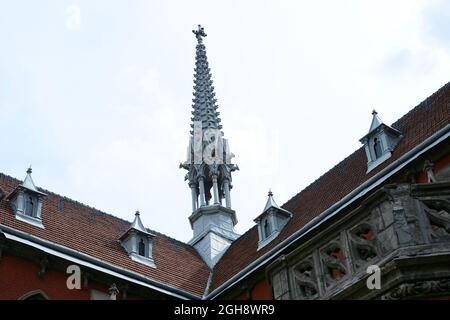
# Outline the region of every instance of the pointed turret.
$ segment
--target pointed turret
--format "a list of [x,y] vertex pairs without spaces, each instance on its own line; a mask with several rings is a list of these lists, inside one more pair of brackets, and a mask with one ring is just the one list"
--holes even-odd
[[226,249],[238,236],[233,229],[237,222],[235,211],[231,209],[231,198],[230,191],[232,187],[232,172],[239,168],[231,163],[232,154],[229,149],[228,141],[224,138],[215,95],[214,88],[203,39],[206,35],[204,29],[199,25],[197,30],[193,30],[197,40],[195,64],[192,120],[187,160],[179,166],[189,171],[185,177],[191,190],[192,204],[192,214],[189,218],[194,235],[190,242],[198,251],[208,265],[212,267]]
[[27,189],[37,193],[41,193],[36,187],[34,182],[31,176],[32,170],[30,165],[26,172],[27,174],[24,180],[21,185],[23,187]]
[[128,231],[133,230],[135,230],[139,232],[149,234],[149,233],[144,226],[140,218],[140,212],[138,211],[136,211],[134,220],[130,226]]
[[273,207],[275,208],[279,208],[279,206],[278,206],[273,198],[273,194],[271,190],[269,190],[268,194],[268,198],[265,206],[263,212],[265,212],[269,209]]
[[372,120],[369,131],[369,133],[376,129],[378,127],[383,123],[379,117],[377,111],[374,109],[372,112],[373,117]]
[[[193,109],[192,114],[193,114],[191,127],[193,128],[196,121],[201,122],[202,126],[202,130],[211,129],[215,129],[219,130],[223,127],[220,124],[221,120],[217,111],[218,107],[216,103],[214,88],[210,70],[207,59],[205,46],[203,43],[203,37],[207,36],[204,30],[204,28],[199,25],[197,30],[193,30],[198,42],[196,48],[196,56],[194,80],[194,88]],[[190,134],[194,134],[192,130]]]

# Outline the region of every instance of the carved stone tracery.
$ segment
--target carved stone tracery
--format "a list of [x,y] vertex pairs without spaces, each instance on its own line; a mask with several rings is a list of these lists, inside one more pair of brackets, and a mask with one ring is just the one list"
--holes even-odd
[[376,241],[376,232],[374,227],[365,221],[353,229],[350,233],[350,246],[353,252],[354,262],[356,269],[367,264],[379,256],[378,249]]
[[316,273],[314,269],[314,265],[311,259],[306,259],[308,260],[303,261],[294,267],[294,278],[296,293],[296,298],[305,299],[312,299],[318,297],[318,288],[317,284]]

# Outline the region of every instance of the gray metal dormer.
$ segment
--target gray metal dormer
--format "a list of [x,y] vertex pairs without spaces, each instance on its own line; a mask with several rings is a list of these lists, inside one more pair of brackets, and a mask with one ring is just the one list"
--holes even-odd
[[254,219],[258,226],[258,236],[259,234],[258,250],[266,245],[276,238],[283,228],[285,226],[292,216],[292,213],[278,206],[273,198],[273,193],[269,190],[267,201],[263,211],[258,217]]
[[41,219],[42,204],[46,194],[37,189],[31,176],[32,169],[28,168],[26,177],[22,183],[14,189],[12,193],[8,195],[7,199],[10,203],[15,215],[16,219],[30,224],[40,228],[44,228]]
[[140,263],[147,265],[151,267],[156,268],[153,258],[152,254],[153,244],[153,239],[155,235],[147,231],[143,224],[141,220],[139,211],[136,211],[134,220],[127,231],[119,238],[120,242],[127,252],[131,259]]
[[390,158],[394,149],[402,138],[401,132],[396,129],[384,124],[378,116],[377,112],[374,109],[372,113],[373,117],[369,131],[370,132],[360,139],[360,142],[364,144],[367,158],[367,173],[369,172],[389,158]]

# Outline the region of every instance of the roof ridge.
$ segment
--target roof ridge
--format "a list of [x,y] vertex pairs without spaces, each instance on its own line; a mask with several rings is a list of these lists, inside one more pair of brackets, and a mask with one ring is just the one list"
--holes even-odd
[[[41,187],[37,187],[38,190],[44,192],[48,195],[52,195],[58,198],[63,200],[68,201],[74,204],[91,210],[95,210],[96,212],[120,221],[121,222],[130,224],[133,223],[125,219],[98,209],[94,207],[60,194],[54,192]],[[163,233],[154,230],[149,228],[145,228],[155,234],[166,238],[182,244],[191,247],[193,247],[187,243],[169,236]],[[21,180],[7,174],[0,172],[0,178],[6,179],[12,182],[20,184]]]
[[404,117],[405,118],[409,117],[412,113],[417,112],[417,110],[421,107],[426,107],[426,108],[431,104],[435,103],[438,98],[444,93],[446,89],[448,89],[450,85],[450,81],[449,81],[436,91],[430,95],[418,104],[413,108],[409,110],[409,111],[394,122],[390,125],[395,128],[396,128],[400,122],[404,121]]

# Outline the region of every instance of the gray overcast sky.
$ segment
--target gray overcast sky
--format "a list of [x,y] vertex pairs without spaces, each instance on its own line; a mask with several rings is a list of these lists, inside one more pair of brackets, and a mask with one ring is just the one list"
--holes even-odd
[[188,220],[191,208],[189,188],[183,180],[185,172],[177,167],[185,159],[189,132],[196,39],[191,32],[200,22],[208,35],[205,41],[225,133],[240,169],[233,177],[232,203],[238,217],[237,232],[242,233],[253,225],[253,219],[263,210],[268,189],[272,188],[277,202],[281,205],[359,147],[359,140],[369,129],[372,108],[376,109],[384,123],[392,123],[450,80],[450,3],[443,1],[226,1],[12,1],[0,0],[0,171],[23,180],[29,163],[34,167],[33,176],[37,185],[130,221],[138,207],[146,226],[186,242],[192,234]]

